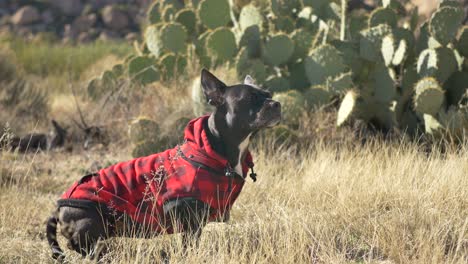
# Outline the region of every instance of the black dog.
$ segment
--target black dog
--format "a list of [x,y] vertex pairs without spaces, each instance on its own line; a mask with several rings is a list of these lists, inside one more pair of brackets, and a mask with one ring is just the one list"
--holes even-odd
[[84,256],[96,254],[95,246],[99,240],[114,236],[128,235],[146,237],[156,234],[182,231],[184,247],[198,240],[203,226],[208,222],[227,216],[231,207],[241,190],[249,168],[252,169],[251,177],[255,180],[250,154],[247,150],[251,137],[261,129],[274,126],[281,121],[281,105],[271,99],[271,94],[255,86],[251,77],[247,76],[243,84],[227,86],[206,70],[202,70],[201,81],[204,93],[208,102],[216,108],[210,116],[201,117],[190,122],[187,127],[183,144],[167,151],[117,164],[85,177],[70,188],[58,202],[57,212],[47,221],[47,239],[52,249],[54,258],[63,258],[63,252],[60,248],[56,239],[57,223],[60,223],[61,232],[68,240],[68,246]]

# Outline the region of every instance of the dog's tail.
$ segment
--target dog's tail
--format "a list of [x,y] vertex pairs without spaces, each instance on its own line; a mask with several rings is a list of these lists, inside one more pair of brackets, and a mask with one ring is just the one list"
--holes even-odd
[[56,259],[57,260],[63,260],[64,258],[64,253],[60,247],[58,242],[57,239],[57,231],[58,215],[58,211],[54,212],[52,216],[48,219],[46,227],[46,235],[48,242],[48,243],[52,250],[52,258]]

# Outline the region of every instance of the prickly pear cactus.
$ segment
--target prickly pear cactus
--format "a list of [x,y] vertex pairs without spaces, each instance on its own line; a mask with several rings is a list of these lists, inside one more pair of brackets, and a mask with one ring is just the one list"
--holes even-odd
[[155,140],[159,137],[160,133],[160,129],[158,123],[153,120],[147,117],[138,117],[129,124],[129,129],[128,131],[129,137],[132,143],[136,144],[143,141],[150,140]]
[[271,9],[273,13],[277,16],[291,16],[293,15],[302,9],[302,4],[300,0],[273,0],[269,3],[271,3]]
[[202,86],[200,77],[198,77],[193,80],[191,90],[191,95],[193,103],[193,112],[195,116],[200,116],[208,113],[212,111],[212,107],[207,103],[202,89]]
[[364,110],[364,102],[357,92],[353,90],[349,90],[346,94],[341,103],[340,107],[338,111],[337,122],[337,126],[339,127],[349,123],[355,118],[359,118],[363,114],[361,114]]
[[292,56],[292,60],[296,60],[301,59],[307,56],[308,53],[312,46],[313,40],[315,36],[308,30],[303,28],[299,29],[298,29],[291,33],[291,38],[294,43],[294,51]]
[[432,78],[423,78],[416,84],[415,89],[414,106],[416,111],[420,113],[431,114],[429,115],[434,115],[439,112],[440,109],[444,100],[444,92],[437,81]]
[[161,43],[160,36],[160,31],[159,31],[162,25],[163,24],[155,24],[157,25],[152,25],[147,27],[145,30],[144,36],[145,38],[146,44],[150,52],[157,58],[162,54],[163,50],[162,41]]
[[169,23],[161,26],[161,40],[162,48],[175,53],[186,53],[186,47],[187,33],[185,29],[181,24],[177,23]]
[[317,85],[325,83],[326,79],[329,77],[334,77],[346,71],[347,68],[344,64],[340,54],[339,54],[338,50],[331,45],[327,44],[319,47],[311,51],[310,55],[305,59],[305,71],[310,83],[313,85]]
[[277,66],[287,63],[293,54],[294,50],[294,42],[290,39],[288,35],[280,33],[271,37],[265,44],[264,53],[265,60],[272,65]]
[[468,26],[463,26],[459,31],[457,45],[457,49],[464,57],[468,57]]
[[266,88],[270,91],[275,93],[282,92],[290,91],[291,87],[289,80],[283,77],[279,76],[271,76],[267,78],[265,82],[265,88]]
[[190,8],[186,8],[178,11],[175,15],[175,21],[179,23],[184,26],[186,31],[189,35],[193,35],[197,33],[196,29],[197,21],[196,15],[194,11],[193,12]]
[[254,5],[250,4],[243,7],[239,16],[239,24],[242,31],[244,31],[248,28],[255,25],[258,26],[258,29],[262,29],[263,27],[264,20],[263,16],[259,10]]
[[252,58],[259,57],[260,57],[261,51],[261,35],[259,27],[256,25],[254,25],[249,27],[242,31],[241,36],[239,42],[239,47],[241,48],[245,46],[248,52],[248,56]]
[[360,51],[359,53],[362,58],[369,61],[378,61],[380,58],[382,39],[383,37],[392,33],[391,27],[386,24],[380,24],[380,25],[366,29],[360,33]]
[[210,29],[216,29],[217,27],[221,27],[226,26],[230,19],[230,9],[229,4],[227,0],[204,0],[199,4],[198,11],[198,17],[205,26]]
[[184,74],[187,65],[187,61],[186,57],[182,56],[179,55],[179,56],[172,53],[169,53],[165,55],[159,60],[159,62],[162,78],[164,80],[170,80],[176,78],[180,75]]
[[161,4],[159,2],[155,2],[153,3],[152,3],[147,11],[147,18],[148,24],[155,24],[161,22],[161,12],[160,8]]
[[440,47],[435,49],[427,49],[422,52],[421,53],[418,59],[417,66],[417,70],[419,74],[423,77],[435,77],[440,83],[444,83],[452,74],[458,70],[458,65],[457,60],[454,53],[450,48]]
[[282,115],[282,119],[293,124],[298,124],[301,115],[302,115],[305,102],[303,95],[299,91],[292,90],[284,93],[278,93],[273,96],[273,100],[275,100],[281,103]]
[[160,76],[155,64],[155,60],[149,57],[145,56],[141,56],[133,58],[129,61],[128,66],[128,73],[130,78],[138,82],[143,85],[145,85],[159,80]]
[[438,42],[444,46],[453,40],[457,32],[463,18],[463,12],[461,8],[457,8],[446,6],[437,10],[432,16],[430,20],[429,29],[431,34]]
[[373,27],[377,26],[381,24],[386,24],[393,28],[397,25],[397,20],[396,13],[390,8],[377,8],[370,14],[369,21],[368,20],[369,27]]
[[239,79],[245,78],[246,75],[250,75],[259,83],[263,83],[266,79],[268,77],[268,73],[264,63],[262,60],[256,58],[250,59],[248,50],[244,46],[239,53],[236,59],[236,67],[237,75]]
[[237,47],[234,34],[230,29],[226,28],[218,28],[211,33],[207,38],[206,43],[206,48],[209,54],[213,57],[215,61],[220,62],[225,62],[233,58],[237,50]]
[[332,93],[328,91],[328,89],[324,86],[315,86],[305,90],[304,95],[306,107],[307,107],[312,110],[317,108],[330,102],[330,101],[332,97]]

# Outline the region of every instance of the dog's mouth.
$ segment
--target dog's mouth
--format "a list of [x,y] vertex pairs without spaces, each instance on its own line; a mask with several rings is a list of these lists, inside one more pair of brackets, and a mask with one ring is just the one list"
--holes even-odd
[[258,129],[265,128],[269,128],[273,127],[277,125],[281,122],[281,106],[278,102],[274,101],[272,101],[267,104],[259,111],[257,115],[257,119],[255,123],[255,127]]

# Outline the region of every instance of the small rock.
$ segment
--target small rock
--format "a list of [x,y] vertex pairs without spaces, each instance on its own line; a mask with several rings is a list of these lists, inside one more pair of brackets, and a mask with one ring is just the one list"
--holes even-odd
[[106,42],[108,41],[112,41],[116,40],[121,37],[120,36],[119,34],[113,31],[105,30],[103,30],[100,34],[98,38],[98,39]]
[[79,32],[75,30],[75,28],[71,26],[73,25],[67,24],[64,26],[64,30],[63,37],[67,39],[76,39],[76,36],[77,38]]
[[125,39],[128,41],[132,41],[137,40],[139,36],[138,34],[134,32],[129,32],[131,33],[126,34]]
[[13,15],[12,19],[11,17],[11,22],[16,25],[25,25],[34,23],[40,21],[41,18],[38,11],[35,7],[31,6],[25,6],[21,8]]
[[96,14],[89,14],[89,15],[77,17],[73,22],[72,25],[73,30],[74,30],[77,32],[83,32],[87,31],[92,27],[95,25],[97,18]]
[[92,35],[87,32],[81,32],[78,36],[77,41],[80,43],[87,43],[92,41]]
[[54,7],[58,9],[64,14],[70,16],[74,16],[78,15],[82,12],[83,6],[81,0],[49,0],[50,4]]
[[127,15],[116,7],[114,6],[107,6],[103,9],[102,13],[102,17],[105,24],[108,27],[115,30],[119,30],[123,29],[127,27],[129,23]]

